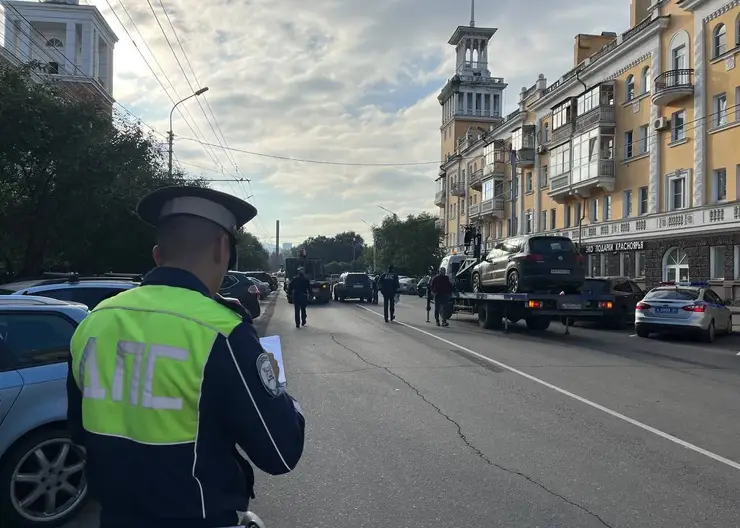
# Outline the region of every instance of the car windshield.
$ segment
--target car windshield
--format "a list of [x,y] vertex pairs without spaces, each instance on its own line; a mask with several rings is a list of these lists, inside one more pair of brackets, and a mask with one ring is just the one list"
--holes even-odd
[[582,291],[593,293],[608,293],[610,290],[610,286],[609,281],[605,280],[601,280],[587,279],[582,287]]
[[574,253],[577,251],[571,239],[564,237],[536,237],[529,240],[529,247],[531,252],[537,254],[543,254],[561,252],[570,253]]
[[694,289],[663,289],[659,290],[653,290],[646,295],[645,300],[675,300],[692,301],[698,299],[700,294],[700,290]]

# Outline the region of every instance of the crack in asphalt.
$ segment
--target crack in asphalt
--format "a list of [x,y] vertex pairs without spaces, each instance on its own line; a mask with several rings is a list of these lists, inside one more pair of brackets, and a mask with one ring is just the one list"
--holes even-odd
[[509,468],[493,461],[489,458],[478,448],[470,441],[462,430],[461,425],[447,414],[438,406],[429,400],[415,387],[400,375],[394,372],[388,367],[376,364],[366,359],[356,351],[337,340],[335,334],[330,333],[331,340],[341,347],[357,356],[364,363],[376,369],[384,370],[391,375],[397,378],[416,394],[419,398],[431,407],[443,418],[456,427],[458,436],[465,445],[477,456],[489,465],[509,474],[517,476],[526,480],[549,494],[578,509],[597,520],[606,528],[613,528],[600,515],[556,492],[552,490],[542,483],[527,475],[521,471]]

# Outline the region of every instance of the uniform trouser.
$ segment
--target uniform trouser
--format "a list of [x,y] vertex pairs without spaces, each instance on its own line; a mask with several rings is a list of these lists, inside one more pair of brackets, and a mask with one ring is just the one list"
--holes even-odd
[[388,295],[383,294],[384,302],[384,317],[386,321],[390,318],[394,318],[395,314],[395,294]]
[[306,311],[306,307],[307,303],[304,301],[294,300],[294,308],[295,322],[296,326],[307,323],[306,322],[307,315]]
[[434,300],[434,316],[436,321],[439,322],[441,317],[443,322],[446,321],[445,315],[445,309],[450,300],[450,296],[446,295],[435,295]]

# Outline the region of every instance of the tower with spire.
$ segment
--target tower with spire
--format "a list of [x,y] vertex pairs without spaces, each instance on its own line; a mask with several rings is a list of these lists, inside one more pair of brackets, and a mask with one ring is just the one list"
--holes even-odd
[[475,27],[475,0],[471,0],[470,19],[470,26],[458,26],[448,43],[455,47],[456,55],[455,73],[448,81],[437,98],[442,108],[441,141],[441,158],[443,162],[454,152],[458,138],[466,135],[469,128],[486,128],[502,119],[503,103],[503,92],[507,85],[502,78],[492,76],[489,67],[489,44],[498,28]]

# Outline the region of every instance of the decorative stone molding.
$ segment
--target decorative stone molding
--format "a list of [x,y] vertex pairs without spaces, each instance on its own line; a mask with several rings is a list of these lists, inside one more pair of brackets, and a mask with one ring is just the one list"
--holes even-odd
[[606,81],[612,80],[616,79],[625,73],[633,68],[651,57],[652,53],[647,53],[625,65],[621,68],[604,79]]
[[693,162],[694,166],[692,192],[692,206],[697,207],[705,205],[706,157],[706,125],[705,121],[706,115],[706,102],[705,47],[704,42],[705,36],[703,26],[695,27],[694,39],[694,115],[692,120],[695,124],[693,132]]
[[[662,137],[660,133],[651,132],[649,136],[650,140],[650,153],[649,168],[648,191],[648,213],[655,214],[659,212],[660,183],[660,150]],[[662,58],[660,42],[659,39],[651,54],[651,79],[654,79],[662,73]],[[654,123],[660,116],[660,110],[658,106],[651,104],[650,109],[650,124]]]
[[740,6],[740,0],[733,0],[719,9],[710,14],[703,19],[703,23],[705,24],[709,22],[727,12],[728,12],[736,7]]

